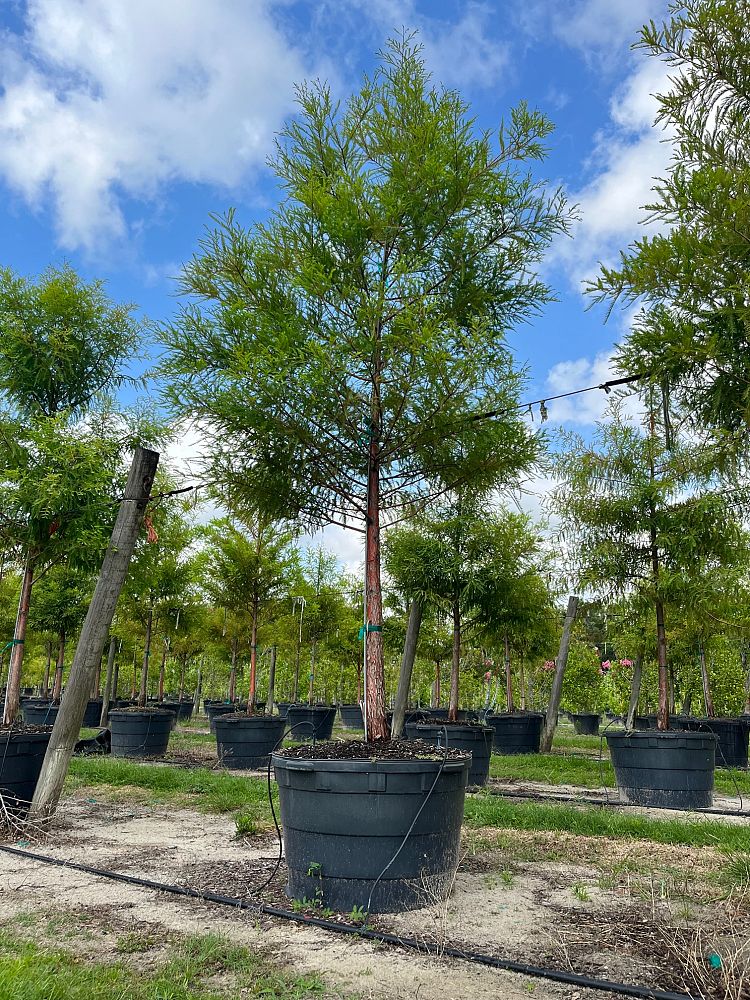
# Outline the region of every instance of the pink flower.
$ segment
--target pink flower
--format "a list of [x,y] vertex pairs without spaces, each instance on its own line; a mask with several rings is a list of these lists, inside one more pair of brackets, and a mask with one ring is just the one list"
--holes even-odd
[[620,660],[620,665],[624,667],[632,667],[633,665],[633,661],[627,658],[624,658]]
[[494,660],[491,658],[485,658],[483,661],[483,665],[487,667],[492,667],[494,664]]
[[610,670],[612,665],[610,661],[608,660],[604,660],[606,661],[602,661],[601,666],[602,670],[606,671]]
[[491,674],[489,671],[485,673],[484,678],[485,682],[489,683],[491,679]]
[[556,668],[556,664],[554,660],[548,660],[543,663],[542,668],[547,671],[554,671]]

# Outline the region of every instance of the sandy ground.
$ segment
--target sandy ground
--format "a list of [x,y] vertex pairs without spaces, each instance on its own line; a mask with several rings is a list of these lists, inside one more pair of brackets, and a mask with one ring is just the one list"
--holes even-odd
[[[86,910],[116,915],[133,929],[158,925],[179,932],[221,932],[241,944],[262,944],[271,954],[298,971],[320,971],[335,995],[430,1000],[538,997],[544,1000],[611,996],[440,958],[430,958],[254,914],[172,896],[0,853],[0,922],[26,910],[60,912]],[[275,842],[235,841],[232,819],[190,812],[95,801],[80,795],[65,801],[55,828],[46,842],[22,843],[22,847],[59,858],[154,879],[243,895],[276,857]],[[515,876],[511,885],[475,857],[467,857],[448,904],[388,918],[391,926],[411,936],[465,943],[488,952],[533,961],[557,945],[560,911],[596,906],[593,887],[586,902],[575,900],[570,881],[592,875],[587,866],[536,865],[533,874]],[[627,970],[599,957],[593,941],[590,950],[599,975],[616,977]]]

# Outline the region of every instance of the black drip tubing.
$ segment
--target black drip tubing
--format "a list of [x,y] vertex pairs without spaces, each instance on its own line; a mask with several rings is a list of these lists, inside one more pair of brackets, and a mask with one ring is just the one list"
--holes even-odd
[[[0,844],[0,851],[18,857],[81,872],[140,887],[263,914],[336,933],[392,945],[428,955],[433,954],[423,942],[389,933],[304,915],[265,904],[186,887],[157,882],[6,846]],[[695,1000],[685,994],[593,978],[561,970],[541,967],[449,946],[440,948],[439,955],[528,976],[648,1000]]]

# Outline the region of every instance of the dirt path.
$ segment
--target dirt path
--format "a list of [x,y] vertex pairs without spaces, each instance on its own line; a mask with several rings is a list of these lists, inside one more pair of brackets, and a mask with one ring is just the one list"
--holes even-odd
[[[240,944],[259,944],[297,971],[317,971],[342,995],[354,993],[364,998],[412,998],[422,1000],[519,1000],[533,995],[541,1000],[585,1000],[610,996],[448,960],[425,957],[245,912],[170,896],[0,853],[0,921],[4,922],[23,911],[68,912],[106,907],[135,930],[157,923],[176,932],[221,932]],[[188,811],[101,802],[79,796],[66,800],[55,830],[47,842],[20,845],[44,854],[158,880],[244,895],[276,858],[274,842],[236,842],[232,820]],[[554,946],[559,905],[576,906],[562,873],[543,869],[505,885],[501,877],[473,861],[461,875],[447,906],[438,906],[393,918],[391,925],[411,935],[468,942],[475,947],[516,958]]]

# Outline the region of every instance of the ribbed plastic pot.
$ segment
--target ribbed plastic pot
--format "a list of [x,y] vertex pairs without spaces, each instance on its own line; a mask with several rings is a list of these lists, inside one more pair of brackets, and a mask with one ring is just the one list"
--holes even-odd
[[289,730],[289,738],[296,741],[324,741],[331,738],[336,712],[336,707],[321,706],[291,705],[287,711],[286,720]]
[[348,729],[363,730],[364,726],[361,706],[358,704],[339,705],[339,713],[342,725]]
[[59,704],[54,704],[50,701],[39,700],[39,701],[30,700],[22,703],[21,708],[22,716],[23,720],[27,725],[50,726],[54,725],[59,709]]
[[711,807],[717,740],[716,734],[675,730],[655,731],[608,732],[606,736],[621,800],[638,805],[676,809],[692,809]]
[[575,731],[578,735],[597,735],[599,731],[600,717],[599,713],[572,713],[571,717]]
[[288,702],[277,702],[276,707],[281,718],[286,718],[289,707],[294,703]]
[[520,754],[539,753],[541,737],[545,717],[540,713],[505,713],[487,716],[486,723],[494,729],[493,742],[493,751],[502,754]]
[[7,809],[15,814],[23,815],[27,812],[34,794],[51,734],[50,732],[23,733],[25,732],[0,732],[0,794]]
[[163,756],[166,752],[172,727],[173,713],[159,710],[150,710],[141,712],[113,710],[109,716],[111,739],[111,756],[145,758]]
[[[469,760],[435,760],[379,761],[300,760],[271,755],[279,791],[281,819],[289,878],[286,890],[288,897],[317,901],[341,912],[369,906],[370,912],[392,912],[430,905],[448,895],[457,866]],[[376,881],[398,850],[423,804],[413,830],[381,880]],[[434,790],[424,802],[434,782]]]
[[187,721],[191,719],[194,711],[194,701],[191,699],[184,699],[178,703],[178,720],[183,721]]
[[685,725],[689,731],[706,732],[713,732],[718,738],[716,753],[716,767],[723,768],[748,768],[748,740],[750,733],[748,722],[741,718],[690,718]]
[[102,699],[90,699],[87,704],[82,724],[82,727],[91,728],[95,728],[99,726],[102,708]]
[[[634,716],[634,728],[639,731],[646,731],[657,730],[657,716],[654,712],[646,715],[638,715]],[[670,729],[689,731],[692,722],[692,718],[688,716],[678,715],[670,715]]]
[[[448,719],[449,708],[431,708],[422,710],[424,716],[437,719]],[[465,710],[459,709],[457,712],[457,721],[479,721],[479,713],[472,710]]]
[[204,703],[207,717],[209,721],[210,731],[215,734],[215,722],[216,718],[223,714],[233,713],[237,711],[237,705],[231,703],[221,702],[215,703]]
[[464,726],[451,724],[443,726],[438,724],[420,723],[407,723],[405,727],[407,739],[420,739],[439,747],[446,747],[446,737],[448,747],[470,752],[472,756],[468,779],[468,785],[482,785],[487,784],[494,731],[491,726],[468,725]]
[[253,769],[267,766],[272,752],[280,746],[286,726],[286,720],[276,716],[247,716],[240,718],[219,716],[215,721],[218,760],[224,766],[231,769]]

